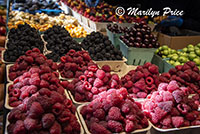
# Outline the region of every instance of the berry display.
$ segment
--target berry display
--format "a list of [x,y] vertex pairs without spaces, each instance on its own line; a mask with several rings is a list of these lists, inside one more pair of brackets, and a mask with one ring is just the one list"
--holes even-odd
[[147,98],[144,102],[143,105],[143,109],[144,109],[147,116],[155,126],[163,129],[174,128],[178,128],[182,127],[200,125],[200,113],[198,110],[198,105],[194,103],[194,99],[190,98],[188,98],[188,93],[189,95],[188,89],[185,87],[179,87],[177,82],[173,80],[168,83],[170,84],[164,83],[159,84],[158,90],[147,96]]
[[112,45],[111,41],[107,38],[109,37],[103,35],[102,33],[98,32],[93,32],[89,35],[87,35],[87,37],[83,40],[81,44],[82,44],[83,49],[88,51],[92,59],[96,61],[114,60],[122,60],[122,56],[123,58],[121,51],[120,51]]
[[64,94],[64,89],[61,84],[59,79],[58,78],[59,74],[56,72],[50,72],[52,71],[50,67],[46,65],[40,65],[40,67],[32,67],[22,75],[18,77],[14,80],[12,85],[10,85],[8,89],[9,99],[9,104],[11,107],[15,107],[22,103],[24,99],[26,99],[38,92],[43,92],[47,93],[51,91],[48,90],[57,91],[54,93],[60,95],[57,93]]
[[116,24],[110,25],[112,24],[107,24],[107,28],[110,32],[115,33],[124,33],[126,28],[124,28],[120,26],[119,26]]
[[75,108],[71,101],[72,100],[67,99],[65,95],[62,95],[57,92],[46,89],[40,92],[41,91],[38,92],[33,96],[28,99],[21,105],[15,108],[10,112],[8,117],[9,125],[7,126],[8,134],[31,134],[29,133],[36,134],[79,134],[80,132],[80,125],[75,114]]
[[142,129],[148,127],[148,121],[144,114],[141,110],[141,104],[140,104],[129,97],[127,96],[128,94],[127,90],[125,88],[121,88],[117,90],[115,89],[110,89],[99,94],[98,97],[91,102],[87,105],[82,107],[80,112],[84,119],[86,123],[88,130],[93,134],[98,134],[102,133],[107,134],[124,132],[128,132],[129,133],[133,131],[138,129]]
[[37,29],[32,28],[27,24],[24,25],[18,25],[18,28],[15,29],[15,28],[10,29],[8,36],[7,48],[4,54],[4,60],[8,62],[15,62],[20,56],[25,54],[25,52],[34,48],[38,48],[42,53],[44,48],[44,43],[41,38],[39,34],[36,30]]
[[62,62],[58,65],[58,69],[60,73],[63,78],[72,78],[76,77],[77,79],[80,75],[84,74],[83,73],[87,68],[88,64],[89,64],[93,63],[88,53],[89,52],[87,52],[83,50],[84,51],[77,51],[76,53],[76,51],[72,49],[64,56],[62,56],[60,60]]
[[47,55],[46,56],[56,62],[59,61],[60,57],[65,55],[70,49],[75,49],[73,50],[79,51],[81,50],[81,46],[74,40],[73,39],[70,35],[68,31],[63,27],[57,26],[52,26],[54,27],[50,28],[44,32],[44,36],[43,37],[44,39],[47,43],[47,48],[50,52],[51,51],[53,52]]
[[34,49],[26,51],[25,55],[19,57],[16,61],[14,65],[10,67],[8,77],[9,75],[9,79],[13,81],[16,78],[26,72],[32,67],[34,66],[38,66],[42,65],[46,66],[53,71],[56,71],[57,69],[57,64],[53,62],[53,61],[49,59],[49,60],[42,54],[41,54],[39,49],[35,48]]
[[179,86],[183,86],[188,88],[190,93],[192,94],[196,93],[199,94],[200,92],[200,71],[199,69],[194,62],[190,61],[188,61],[183,65],[179,65],[174,68],[170,69],[169,72],[164,73],[159,77],[159,81],[162,82],[169,83],[169,81],[174,80],[176,80],[177,81]]
[[161,45],[157,42],[157,38],[155,37],[154,36],[151,32],[151,28],[143,21],[141,23],[137,23],[133,26],[129,28],[124,28],[124,35],[120,36],[120,38],[126,45],[130,47],[145,48],[157,48]]
[[139,66],[134,70],[129,71],[125,76],[121,78],[122,83],[125,88],[127,88],[128,91],[130,96],[131,96],[134,98],[146,98],[147,95],[154,91],[156,91],[159,83],[159,70],[157,66],[148,62],[143,65],[144,66]]

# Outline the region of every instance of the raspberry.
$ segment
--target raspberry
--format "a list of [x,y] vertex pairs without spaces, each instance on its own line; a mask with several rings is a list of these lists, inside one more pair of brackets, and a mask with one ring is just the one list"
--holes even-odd
[[133,87],[133,82],[131,81],[127,81],[124,85],[124,87],[128,89],[132,87]]
[[183,126],[184,122],[184,118],[179,116],[176,116],[172,117],[172,123],[174,127],[178,128],[182,126]]
[[134,81],[140,80],[140,79],[144,77],[144,75],[141,71],[137,71],[134,75],[133,79],[134,77]]
[[149,85],[145,88],[150,91],[151,91],[157,88],[156,87],[153,83],[152,85]]
[[191,112],[189,113],[187,113],[185,117],[186,117],[187,120],[192,121],[196,119],[197,117],[197,115],[195,113]]
[[[27,90],[24,91],[20,90],[22,91],[20,96],[20,100],[21,98],[22,100],[26,98],[27,97],[29,97],[29,91]],[[27,87],[27,86],[26,85],[26,87]]]
[[21,92],[19,88],[17,88],[13,89],[13,91],[11,93],[13,97],[18,97],[16,98],[20,97]]
[[121,88],[117,90],[117,94],[122,95],[124,99],[127,97],[128,93],[126,88],[122,87]]
[[9,78],[10,80],[14,80],[17,76],[18,75],[14,72],[10,72],[9,74]]
[[158,67],[156,65],[152,64],[152,65],[148,67],[148,69],[151,73],[155,74],[159,74]]
[[37,120],[29,118],[26,118],[24,121],[25,128],[29,131],[34,131],[32,130],[36,129],[37,125]]
[[179,65],[175,66],[175,67],[177,71],[181,71],[182,67],[182,65]]
[[39,86],[40,84],[40,78],[38,77],[32,77],[29,81],[30,84],[32,85]]
[[116,74],[112,74],[111,80],[112,79],[113,79],[117,81],[118,83],[120,80],[120,79],[118,75]]
[[48,88],[49,87],[49,83],[47,81],[43,80],[41,80],[40,83],[40,88]]
[[134,94],[136,94],[141,90],[135,87],[132,87],[131,89]]
[[184,92],[180,90],[176,90],[172,92],[172,94],[176,102],[179,103],[181,102],[184,96]]
[[172,92],[177,89],[179,89],[179,87],[176,81],[172,80],[172,82],[171,80],[168,86],[167,85],[167,90],[170,92]]
[[181,69],[183,71],[190,69],[192,68],[187,64],[184,64]]
[[179,116],[180,114],[180,112],[176,109],[178,108],[172,108],[171,113],[172,116]]
[[100,79],[102,80],[105,76],[105,72],[102,70],[98,69],[96,73],[96,76]]
[[159,107],[165,111],[168,112],[170,112],[173,106],[173,102],[171,101],[165,101],[167,102],[162,102],[158,103],[158,107]]
[[109,120],[108,123],[108,128],[111,129],[112,132],[117,132],[118,133],[123,131],[123,127],[121,123],[117,121],[111,120]]
[[26,134],[26,127],[25,129],[24,122],[22,120],[18,120],[15,125],[14,124],[13,131],[14,133],[12,134]]
[[92,87],[91,92],[94,94],[98,94],[99,92],[98,93],[98,88],[94,87]]
[[44,114],[42,118],[42,122],[43,128],[50,128],[53,124],[55,120],[55,116],[53,114],[49,113],[46,113],[48,114]]
[[89,78],[88,81],[90,84],[93,84],[95,79],[93,78]]
[[103,86],[103,81],[101,79],[97,78],[96,78],[93,84],[93,86],[98,88],[102,86]]
[[73,128],[72,127],[69,123],[68,125],[64,127],[63,131],[66,133],[72,133]]
[[107,87],[105,86],[101,87],[97,90],[100,92],[107,91]]
[[173,101],[173,97],[171,93],[167,91],[164,91],[164,93],[163,91],[161,95],[163,96],[163,101]]
[[169,126],[168,127],[171,125],[172,119],[171,121],[171,116],[170,115],[166,117],[160,122],[160,123],[165,126]]
[[98,123],[104,127],[104,128],[108,128],[108,123],[105,121],[101,121]]
[[46,95],[50,97],[51,93],[51,91],[47,88],[42,88],[39,90],[39,94],[42,95]]
[[93,97],[93,94],[90,92],[85,92],[86,99],[89,101],[91,101]]
[[111,132],[109,131],[101,125],[97,123],[92,123],[90,127],[90,132],[93,134],[111,134]]
[[84,75],[81,75],[79,78],[79,80],[84,81],[88,80],[86,79],[88,78]]
[[121,106],[121,111],[126,114],[129,113],[130,109],[129,104],[125,103]]
[[86,90],[90,91],[92,87],[92,86],[89,82],[85,81],[83,84]]
[[50,134],[61,134],[62,131],[61,128],[60,124],[59,124],[55,121],[53,125],[51,126],[50,130]]
[[80,94],[84,94],[86,92],[85,87],[85,85],[83,83],[82,85],[76,86],[74,90],[77,92],[82,93]]
[[134,123],[132,121],[128,120],[126,120],[126,124],[125,129],[126,132],[131,132],[135,130],[136,129]]
[[108,117],[110,120],[114,120],[118,121],[122,120],[123,117],[122,116],[119,108],[117,107],[111,107],[108,113]]
[[106,72],[111,72],[111,69],[109,65],[104,65],[103,67],[102,65],[102,70]]
[[65,99],[64,102],[64,106],[68,108],[69,109],[70,107],[71,109],[73,105],[71,100],[67,99]]
[[160,83],[158,87],[158,91],[167,91],[167,88],[168,84],[166,83]]
[[145,90],[146,86],[145,81],[143,78],[141,79],[134,84],[134,86],[142,90]]
[[105,116],[105,113],[103,109],[98,109],[93,112],[93,116],[99,119],[100,120],[104,120]]
[[39,117],[40,115],[44,113],[44,111],[40,103],[36,102],[33,102],[31,106],[29,112],[30,110],[29,115],[32,119],[33,118]]
[[138,92],[137,95],[138,98],[146,98],[147,94],[148,93],[142,92]]
[[177,107],[180,112],[185,115],[186,114],[191,110],[190,106],[187,106],[189,105],[182,103],[184,104],[178,104]]
[[75,100],[78,102],[83,101],[85,97],[82,95],[78,93],[75,93]]
[[154,81],[152,77],[147,77],[145,80],[147,84],[147,85],[151,85],[155,82]]
[[157,106],[154,110],[157,120],[159,120],[163,118],[164,117],[166,117],[164,116],[168,113],[167,112],[158,107]]
[[61,102],[62,103],[64,99],[62,95],[55,91],[52,91],[51,94],[50,98],[55,102]]
[[88,68],[88,70],[94,72],[95,73],[98,69],[97,65],[90,65]]
[[60,123],[64,123],[70,120],[71,114],[71,113],[68,109],[64,111],[59,115],[58,119]]
[[110,87],[113,88],[117,88],[118,84],[117,81],[112,79],[109,84]]
[[52,112],[56,115],[60,115],[62,113],[63,109],[64,108],[62,104],[58,103],[55,103],[52,107]]

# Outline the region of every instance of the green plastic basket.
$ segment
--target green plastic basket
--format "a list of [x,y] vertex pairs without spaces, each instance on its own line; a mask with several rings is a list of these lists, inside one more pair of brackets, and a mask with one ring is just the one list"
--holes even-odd
[[106,28],[107,34],[107,35],[109,38],[109,39],[112,43],[117,49],[120,49],[120,40],[119,39],[121,35],[124,35],[122,33],[120,34],[113,33],[107,29]]
[[151,63],[157,65],[159,68],[159,72],[162,73],[163,73],[164,69],[164,62],[162,58],[156,54],[154,54],[152,59]]
[[164,68],[163,72],[167,72],[172,68],[174,68],[174,66],[170,64],[165,60],[167,59],[163,59],[164,67]]
[[143,65],[147,62],[151,62],[153,57],[154,53],[156,50],[155,48],[142,48],[128,47],[124,42],[120,40],[120,49],[127,60],[127,64],[130,65]]
[[74,40],[78,42],[82,42],[84,38],[73,38]]

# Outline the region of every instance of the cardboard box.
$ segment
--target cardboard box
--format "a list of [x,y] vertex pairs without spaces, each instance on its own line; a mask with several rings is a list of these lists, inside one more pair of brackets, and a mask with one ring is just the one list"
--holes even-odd
[[196,45],[196,44],[200,43],[200,35],[199,33],[188,30],[185,30],[189,32],[190,33],[186,36],[170,36],[162,33],[158,33],[158,42],[162,45],[168,45],[169,47],[177,50],[178,49],[182,49],[190,44]]

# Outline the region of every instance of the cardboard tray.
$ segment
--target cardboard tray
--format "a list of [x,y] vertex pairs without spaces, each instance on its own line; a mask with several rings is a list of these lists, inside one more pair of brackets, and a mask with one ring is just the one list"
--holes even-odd
[[120,49],[122,52],[122,53],[128,61],[127,60],[127,64],[132,65],[143,65],[147,62],[151,62],[151,61],[153,57],[154,53],[157,50],[154,48],[144,48],[128,47],[121,39],[120,42]]
[[[80,134],[84,134],[85,133],[83,127],[83,126],[80,120],[77,112],[76,111],[75,115],[79,124],[80,124]],[[6,122],[4,130],[5,130],[4,134],[9,134],[7,132],[7,128],[9,124],[8,117],[10,112],[9,112],[6,117]]]
[[96,63],[100,68],[104,65],[109,65],[112,71],[119,71],[124,63],[128,61],[127,60],[124,56],[123,59],[124,60],[112,60],[108,61],[110,60],[106,61],[94,61],[94,63]]
[[71,9],[72,13],[73,16],[80,22],[82,22],[82,18],[80,14],[75,11]]
[[[80,118],[81,123],[82,121],[83,127],[85,130],[87,134],[91,134],[88,129],[86,125],[85,121],[83,117],[80,113],[81,108],[86,105],[90,103],[88,103],[78,106],[77,111]],[[143,129],[136,130],[130,133],[133,134],[146,134],[148,130],[149,131],[151,129],[151,125],[149,122],[149,126],[147,128]],[[120,132],[122,133],[118,133],[121,134],[126,134],[126,132]]]
[[149,121],[152,127],[150,131],[151,133],[152,134],[162,134],[160,133],[165,134],[199,134],[200,130],[200,125],[196,126],[192,126],[177,128],[163,129],[159,128],[155,126]]
[[10,67],[14,65],[15,64],[8,64],[10,65],[6,65],[6,76],[7,82],[12,82],[14,81],[10,80],[9,75],[9,71]]
[[[9,110],[11,110],[15,107],[11,107],[9,104],[9,100],[8,87],[13,84],[13,82],[12,83],[8,83],[6,84],[6,88],[5,92],[6,90],[5,94],[5,96],[6,94],[5,99],[4,103],[5,101],[4,106],[4,107]],[[65,89],[65,93],[63,94],[65,94],[67,98],[71,100],[67,91]]]

